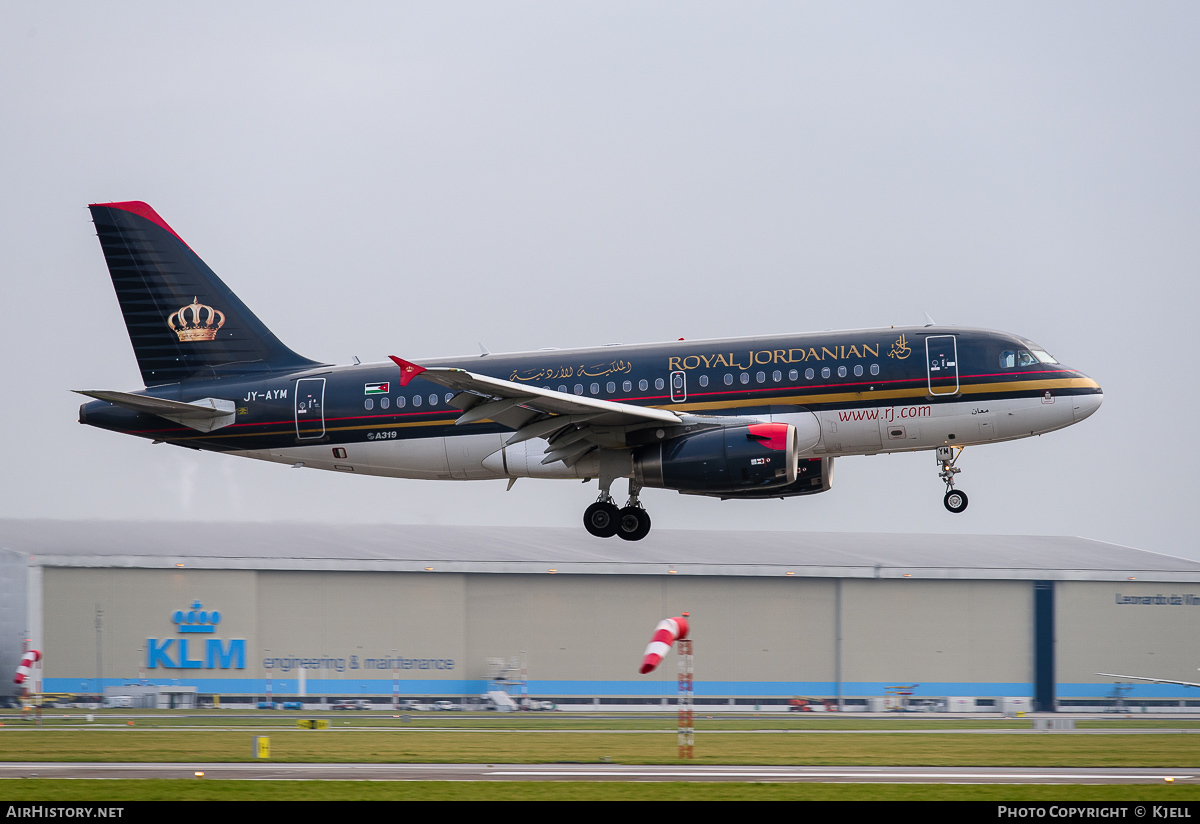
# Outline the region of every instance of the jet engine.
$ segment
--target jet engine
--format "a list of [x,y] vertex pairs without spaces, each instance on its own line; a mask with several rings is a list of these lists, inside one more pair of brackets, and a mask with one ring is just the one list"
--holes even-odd
[[718,493],[710,492],[693,492],[685,490],[683,494],[700,494],[725,499],[756,499],[779,498],[816,494],[831,489],[834,457],[800,458],[797,467],[797,480],[789,485],[769,488]]
[[787,486],[797,481],[797,433],[794,425],[783,423],[754,423],[743,425],[723,426],[678,436],[637,448],[634,453],[634,470],[636,482],[642,487],[665,488],[691,493],[726,496],[731,493],[764,491]]

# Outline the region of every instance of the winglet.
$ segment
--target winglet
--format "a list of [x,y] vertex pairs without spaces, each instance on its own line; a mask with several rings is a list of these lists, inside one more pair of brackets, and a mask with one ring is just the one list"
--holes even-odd
[[427,369],[402,359],[395,356],[388,356],[402,371],[400,382],[402,387],[406,387],[410,381],[417,377]]

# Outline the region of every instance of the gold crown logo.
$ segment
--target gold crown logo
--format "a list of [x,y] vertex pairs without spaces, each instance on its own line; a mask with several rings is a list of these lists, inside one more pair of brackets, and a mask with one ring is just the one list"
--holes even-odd
[[192,304],[182,307],[168,317],[168,325],[174,331],[181,342],[193,341],[214,340],[217,332],[225,322],[225,315],[218,310],[198,302],[198,298],[194,297]]

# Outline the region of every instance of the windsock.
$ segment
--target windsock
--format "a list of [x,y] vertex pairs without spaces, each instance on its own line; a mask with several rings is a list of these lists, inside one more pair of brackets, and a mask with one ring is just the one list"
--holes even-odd
[[658,665],[669,650],[672,643],[687,636],[689,629],[687,618],[680,616],[661,621],[657,626],[652,640],[646,648],[643,661],[639,673],[645,674],[652,672]]
[[33,665],[42,658],[39,650],[32,649],[25,653],[17,669],[14,679],[14,683],[21,684],[26,680],[30,673]]

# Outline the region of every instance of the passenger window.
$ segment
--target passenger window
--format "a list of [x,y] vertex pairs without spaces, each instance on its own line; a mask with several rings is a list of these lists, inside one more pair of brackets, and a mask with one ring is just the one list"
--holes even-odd
[[591,394],[598,394],[600,390],[600,384],[595,382],[590,385],[590,390]]
[[780,382],[782,379],[782,372],[778,370],[775,370],[772,375],[772,380],[775,382]]
[[708,387],[709,379],[707,375],[701,375],[699,379],[699,383],[701,387]]
[[616,383],[609,381],[606,386],[606,391],[611,394],[616,392]]
[[622,387],[623,391],[627,393],[632,391],[632,381],[627,380],[623,382]]
[[583,385],[581,384],[576,384],[574,387],[574,393],[577,395],[582,395],[584,390]]
[[366,398],[364,402],[364,408],[367,410],[372,410],[374,406],[374,400],[371,398]]
[[558,386],[557,391],[564,394],[568,392],[568,387],[565,385],[562,385]]
[[454,393],[446,393],[444,397],[445,401],[448,403],[450,402],[454,395]]
[[1001,353],[999,362],[1000,368],[1008,369],[1009,368],[1014,368],[1016,360],[1015,351],[1007,350]]
[[742,372],[739,379],[742,384],[748,384],[750,380],[750,376],[748,372]]
[[380,400],[380,405],[381,409],[385,409],[389,408],[390,402],[388,397],[382,397]]
[[422,404],[422,400],[421,396],[417,395],[413,399],[413,405],[416,407],[420,407]]
[[727,373],[724,377],[724,381],[725,385],[732,385],[734,380],[732,374]]
[[880,368],[878,364],[871,364],[870,371],[870,375],[877,376],[880,372]]
[[863,368],[861,364],[859,364],[854,366],[854,375],[857,377],[861,377],[863,374]]
[[807,368],[805,371],[805,378],[808,380],[812,380],[815,376],[815,371],[811,368]]
[[642,378],[639,382],[639,391],[647,391],[649,387],[648,381]]
[[664,379],[660,378],[655,380],[655,390],[662,390],[665,386]]
[[847,374],[847,370],[845,366],[838,366],[838,377],[846,377]]
[[756,373],[756,382],[760,384],[766,381],[766,375],[764,371],[760,371]]
[[438,396],[435,394],[431,394],[428,399],[431,406],[434,406],[438,404]]
[[404,408],[406,404],[406,399],[402,396],[396,397],[396,404],[397,408]]
[[794,382],[798,380],[799,375],[798,370],[794,369],[789,371],[789,380]]
[[823,367],[821,371],[821,378],[825,379],[829,378],[831,373],[829,367]]

